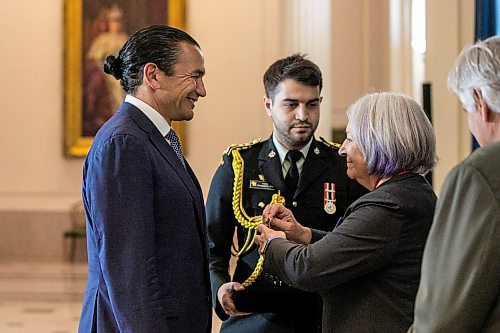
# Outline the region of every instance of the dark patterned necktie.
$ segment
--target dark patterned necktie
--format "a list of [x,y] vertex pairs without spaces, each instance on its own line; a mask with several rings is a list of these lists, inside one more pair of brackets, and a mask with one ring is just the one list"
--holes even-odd
[[171,146],[179,159],[185,168],[185,163],[181,145],[178,137],[173,129],[170,129],[170,130],[165,137],[170,143]]
[[299,173],[297,165],[297,161],[303,156],[301,152],[297,150],[291,150],[287,152],[285,158],[290,162],[290,166],[288,170],[287,174],[285,178],[285,183],[291,194],[295,193],[299,179]]

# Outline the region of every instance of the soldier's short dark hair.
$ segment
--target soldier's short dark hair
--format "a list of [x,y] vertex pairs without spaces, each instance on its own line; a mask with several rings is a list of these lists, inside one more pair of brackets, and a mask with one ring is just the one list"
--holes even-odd
[[271,65],[264,74],[263,80],[266,96],[272,99],[273,101],[277,93],[277,86],[283,81],[287,79],[291,79],[306,85],[315,87],[319,86],[320,92],[322,88],[322,74],[318,66],[308,59],[305,59],[306,55],[302,54],[295,54],[278,60]]

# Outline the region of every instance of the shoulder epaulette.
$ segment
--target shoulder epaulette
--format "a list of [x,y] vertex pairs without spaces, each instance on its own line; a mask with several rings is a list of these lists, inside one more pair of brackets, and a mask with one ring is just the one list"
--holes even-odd
[[320,140],[327,146],[331,148],[339,149],[341,146],[341,144],[325,140],[323,137],[320,137]]
[[262,139],[260,138],[257,139],[247,143],[237,144],[230,145],[230,146],[226,148],[226,149],[223,153],[223,155],[228,154],[226,155],[230,155],[233,149],[242,150],[247,149],[260,142],[261,142]]
[[261,142],[262,139],[260,138],[257,139],[247,143],[239,144],[233,144],[226,148],[223,153],[220,162],[221,167],[224,163],[224,155],[226,155],[230,156],[232,151],[235,149],[238,150],[242,150],[247,149],[260,142]]

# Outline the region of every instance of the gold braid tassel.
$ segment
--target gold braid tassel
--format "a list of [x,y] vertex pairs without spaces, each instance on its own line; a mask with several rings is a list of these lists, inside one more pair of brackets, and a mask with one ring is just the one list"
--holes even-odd
[[259,257],[258,261],[254,270],[250,276],[242,283],[243,287],[247,287],[254,283],[257,278],[259,277],[263,270],[264,257],[265,256],[261,254]]
[[[245,211],[243,207],[242,190],[243,192],[243,180],[244,162],[241,155],[237,149],[233,149],[231,152],[233,157],[232,168],[233,166],[234,173],[233,196],[232,205],[235,217],[240,224],[248,231],[244,244],[241,249],[237,252],[236,256],[239,256],[249,251],[254,243],[253,242],[257,231],[256,229],[258,225],[262,223],[262,216],[258,216],[250,217]],[[260,275],[263,269],[264,256],[260,255],[256,266],[252,274],[241,284],[245,287],[250,286]],[[273,194],[271,204],[278,203],[285,204],[285,200],[279,193]]]

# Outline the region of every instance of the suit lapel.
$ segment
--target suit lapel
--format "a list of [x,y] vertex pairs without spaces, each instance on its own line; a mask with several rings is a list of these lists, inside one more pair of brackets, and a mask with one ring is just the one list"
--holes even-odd
[[196,200],[195,199],[198,216],[200,221],[202,221],[201,226],[201,230],[203,235],[206,235],[205,208],[203,203],[203,201],[204,203],[202,190],[197,178],[194,172],[190,166],[187,160],[185,158],[186,167],[187,171],[191,178],[196,188],[199,195],[200,200]]
[[205,234],[203,200],[201,190],[195,175],[186,160],[186,169],[182,164],[172,148],[151,121],[138,109],[134,106],[128,103],[123,103],[119,111],[132,118],[142,130],[148,133],[152,143],[159,152],[172,167],[188,189],[192,197],[196,207],[199,218],[201,231],[203,235]]
[[201,194],[196,185],[197,181],[195,183],[195,176],[186,159],[185,161],[186,167],[185,169],[184,167],[172,148],[165,139],[155,127],[156,131],[150,132],[150,138],[153,144],[157,149],[163,156],[167,162],[171,165],[177,174],[182,180],[190,192],[196,204],[198,212],[202,212],[202,203]]

